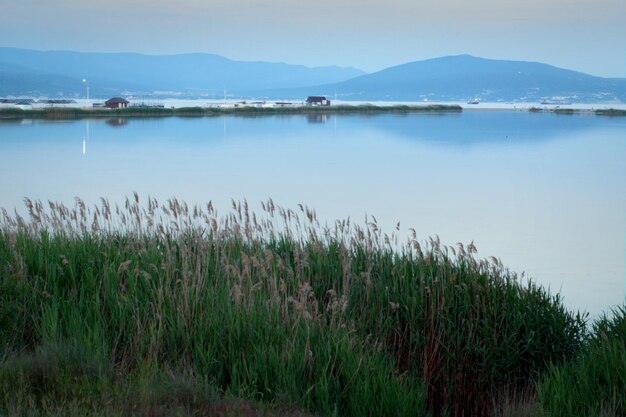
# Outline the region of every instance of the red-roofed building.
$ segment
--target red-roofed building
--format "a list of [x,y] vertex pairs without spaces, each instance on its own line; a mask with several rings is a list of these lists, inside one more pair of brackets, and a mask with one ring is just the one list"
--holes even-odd
[[127,108],[130,102],[120,97],[115,97],[105,101],[105,107],[107,108],[116,109],[123,108]]

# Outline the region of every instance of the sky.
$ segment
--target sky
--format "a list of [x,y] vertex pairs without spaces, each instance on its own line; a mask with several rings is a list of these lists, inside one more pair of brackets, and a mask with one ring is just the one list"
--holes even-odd
[[355,67],[371,72],[407,62],[449,55],[470,54],[487,58],[535,61],[606,77],[626,77],[626,0],[315,0],[0,0],[0,45],[45,50],[72,50],[90,52],[136,52],[150,54],[172,54],[194,52],[215,53],[235,60],[284,62],[312,66],[338,65]]

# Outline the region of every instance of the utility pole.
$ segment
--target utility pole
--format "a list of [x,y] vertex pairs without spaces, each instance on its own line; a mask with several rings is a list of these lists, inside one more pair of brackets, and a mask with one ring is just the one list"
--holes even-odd
[[87,95],[86,97],[88,101],[89,99],[89,83],[87,79],[82,79],[82,82],[86,85]]

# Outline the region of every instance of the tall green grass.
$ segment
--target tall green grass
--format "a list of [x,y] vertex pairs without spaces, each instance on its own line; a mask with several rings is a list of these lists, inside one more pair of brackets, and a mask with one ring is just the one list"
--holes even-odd
[[626,306],[614,310],[611,318],[604,316],[594,323],[592,336],[588,348],[573,360],[560,366],[551,365],[539,386],[539,397],[549,417],[580,415],[592,417],[626,417]]
[[[162,205],[153,198],[141,205],[137,195],[118,207],[105,200],[90,208],[77,199],[75,208],[26,200],[29,219],[4,212],[0,237],[1,340],[4,345],[0,370],[0,409],[7,413],[32,412],[74,406],[95,412],[123,413],[158,409],[184,413],[210,412],[225,398],[239,398],[269,407],[292,407],[321,415],[490,416],[500,399],[533,389],[533,382],[547,367],[574,359],[584,346],[586,333],[585,318],[566,310],[559,299],[532,283],[523,284],[496,259],[476,259],[474,245],[442,246],[438,239],[419,242],[414,235],[402,243],[396,230],[390,236],[382,232],[373,218],[363,226],[340,220],[330,227],[320,227],[314,211],[301,205],[297,211],[278,207],[269,199],[260,215],[249,210],[247,203],[234,203],[230,213],[220,217],[212,205],[190,207],[174,198]],[[159,395],[149,388],[165,375],[190,382],[186,394]]]

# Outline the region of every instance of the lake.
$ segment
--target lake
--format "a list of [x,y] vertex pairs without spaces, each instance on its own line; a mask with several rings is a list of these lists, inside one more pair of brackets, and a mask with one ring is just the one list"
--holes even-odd
[[23,211],[23,197],[73,204],[75,195],[94,205],[102,196],[119,203],[136,190],[144,201],[150,196],[162,201],[175,196],[192,204],[212,201],[221,213],[229,212],[231,199],[246,199],[254,208],[269,198],[285,208],[296,208],[299,202],[315,209],[319,219],[330,222],[348,217],[361,224],[366,214],[375,216],[384,230],[392,232],[398,221],[405,236],[413,227],[421,240],[438,234],[444,244],[475,242],[481,256],[497,256],[514,271],[523,271],[539,283],[563,295],[567,306],[587,311],[593,316],[624,302],[626,267],[626,117],[573,116],[512,111],[468,111],[456,114],[407,114],[286,116],[128,119],[61,121],[0,121],[0,207]]

